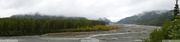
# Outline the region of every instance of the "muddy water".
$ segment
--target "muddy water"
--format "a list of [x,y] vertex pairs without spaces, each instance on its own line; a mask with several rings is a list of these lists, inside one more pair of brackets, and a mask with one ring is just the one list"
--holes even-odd
[[152,32],[152,30],[159,28],[161,27],[155,26],[148,26],[142,25],[126,24],[112,24],[110,25],[115,25],[121,27],[121,28],[113,30],[108,31],[96,32],[90,32],[93,34],[83,35],[84,34],[80,35],[70,36],[60,37],[56,36],[58,37],[44,36],[26,36],[10,37],[0,37],[0,42],[2,41],[6,42],[6,41],[21,42],[142,42],[141,38],[142,39],[144,39],[149,37],[150,32]]

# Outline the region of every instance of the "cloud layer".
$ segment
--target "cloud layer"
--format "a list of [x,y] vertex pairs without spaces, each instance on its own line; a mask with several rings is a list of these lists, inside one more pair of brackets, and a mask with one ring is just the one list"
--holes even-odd
[[89,19],[95,19],[103,17],[105,17],[111,20],[111,21],[115,22],[123,18],[134,15],[140,13],[144,11],[161,10],[172,10],[174,6],[175,0],[0,0],[0,17],[8,17],[15,14],[16,14],[33,13],[38,12],[42,13],[46,15],[54,15],[58,16],[59,15],[68,16],[72,16],[85,17]]

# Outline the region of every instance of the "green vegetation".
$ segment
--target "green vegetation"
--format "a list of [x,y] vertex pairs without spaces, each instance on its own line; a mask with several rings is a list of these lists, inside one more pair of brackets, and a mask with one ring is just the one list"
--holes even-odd
[[70,32],[80,32],[93,31],[106,31],[118,28],[117,26],[105,26],[101,25],[98,25],[91,27],[88,26],[86,27],[77,28],[67,29],[63,31]]
[[[162,42],[162,40],[180,40],[180,16],[179,16],[179,5],[178,5],[178,0],[176,0],[176,3],[174,8],[174,11],[173,12],[174,14],[173,14],[174,16],[171,16],[172,19],[171,22],[168,21],[165,24],[163,24],[163,26],[159,29],[157,29],[155,30],[150,34],[150,38],[149,39],[145,39],[144,42]],[[164,19],[170,19],[170,17],[166,17],[166,18],[164,18]],[[163,18],[160,18],[160,19],[163,19]],[[175,42],[175,41],[172,41]],[[158,20],[159,20],[159,19]],[[177,41],[176,42],[177,42]]]
[[93,34],[91,33],[95,34],[97,34],[90,31],[96,31],[97,32],[102,31],[106,31],[114,29],[117,29],[119,27],[115,26],[107,26],[99,25],[95,25],[97,26],[89,27],[85,27],[79,28],[67,29],[63,31],[65,32],[61,33],[48,33],[43,36],[57,37],[71,36],[80,35]]
[[[97,29],[104,30],[108,30],[108,28],[102,27],[104,28],[99,27],[101,28],[96,28],[97,25],[100,25],[105,26],[105,22],[101,21],[89,20],[83,20],[81,19],[77,20],[73,20],[57,19],[41,19],[25,18],[0,18],[0,36],[14,36],[29,35],[34,35],[47,33],[60,32],[65,32],[66,30],[69,31],[93,31]],[[95,25],[95,29],[94,27]],[[73,30],[74,29],[76,30]]]
[[162,26],[162,24],[166,22],[166,20],[171,21],[173,18],[173,14],[172,16],[173,11],[151,11],[149,12],[145,12],[142,14],[136,15],[122,19],[123,20],[118,21],[118,23],[129,24],[136,24],[145,25],[149,25]]
[[179,40],[180,38],[180,20],[176,20],[172,22],[167,21],[164,25],[163,23],[163,27],[162,25],[161,29],[157,29],[153,31],[150,35],[150,39],[147,39],[143,41],[146,42],[162,42],[162,40]]

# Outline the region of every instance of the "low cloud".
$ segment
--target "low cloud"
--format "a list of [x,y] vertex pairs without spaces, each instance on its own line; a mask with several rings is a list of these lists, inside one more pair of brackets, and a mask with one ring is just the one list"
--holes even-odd
[[130,16],[135,15],[142,12],[146,11],[159,10],[172,10],[174,6],[175,0],[0,0],[0,17],[8,17],[15,14],[16,14],[33,13],[38,12],[42,13],[46,15],[55,15],[72,16],[85,17],[89,19],[96,19],[98,18],[105,17],[109,19],[114,22],[115,22],[123,18]]

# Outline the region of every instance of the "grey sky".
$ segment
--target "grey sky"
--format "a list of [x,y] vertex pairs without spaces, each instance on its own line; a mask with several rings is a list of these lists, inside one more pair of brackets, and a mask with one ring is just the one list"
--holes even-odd
[[175,0],[0,0],[0,17],[8,17],[15,14],[32,13],[33,13],[37,12],[42,13],[46,15],[54,15],[59,16],[61,15],[66,16],[70,16],[85,17],[89,19],[95,19],[105,17],[109,19],[114,22],[115,22],[123,18],[137,14],[145,11],[160,10],[172,10],[174,6]]

